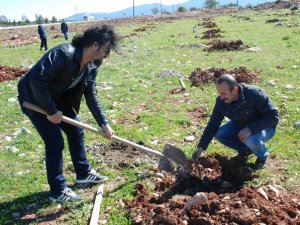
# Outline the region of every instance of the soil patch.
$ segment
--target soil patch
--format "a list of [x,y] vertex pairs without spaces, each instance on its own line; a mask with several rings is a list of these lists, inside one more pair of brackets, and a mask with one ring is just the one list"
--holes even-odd
[[211,83],[209,82],[215,83],[216,79],[222,75],[224,74],[228,74],[232,75],[236,79],[238,83],[256,83],[260,81],[259,73],[257,72],[253,72],[246,69],[246,67],[241,66],[241,67],[230,70],[213,68],[203,69],[198,68],[193,72],[191,74],[189,78],[192,82],[192,86],[201,86],[206,83]]
[[4,81],[14,80],[20,77],[24,74],[28,72],[29,69],[13,67],[5,66],[1,66],[0,64],[0,82],[6,82]]
[[300,196],[294,193],[286,191],[284,188],[275,184],[270,184],[255,188],[247,187],[243,187],[243,183],[253,179],[257,176],[249,166],[241,164],[232,159],[217,155],[201,157],[197,163],[193,162],[189,162],[188,173],[178,173],[177,176],[161,172],[154,182],[155,188],[151,194],[142,183],[136,184],[136,198],[132,201],[125,201],[126,206],[128,213],[134,224],[164,224],[177,225],[186,224],[186,225],[213,224],[300,224]]
[[218,28],[219,29],[214,29],[208,30],[203,33],[204,35],[200,38],[204,39],[217,38],[221,37],[221,35],[219,33],[223,32]]
[[217,26],[215,22],[209,20],[207,20],[205,21],[201,24],[204,28],[216,28]]
[[214,40],[212,41],[205,44],[205,45],[209,46],[203,50],[209,51],[221,50],[225,50],[229,51],[236,50],[241,50],[245,48],[245,47],[242,40],[230,41]]
[[[146,154],[142,151],[136,149],[117,142],[111,142],[107,144],[97,144],[92,147],[87,147],[87,152],[91,153],[96,157],[98,162],[101,163],[106,164],[108,167],[116,169],[124,169],[129,168],[134,166],[138,166],[142,164],[146,164],[150,166],[152,165],[157,167],[159,159],[157,157]],[[140,145],[145,145],[141,142],[139,142]]]

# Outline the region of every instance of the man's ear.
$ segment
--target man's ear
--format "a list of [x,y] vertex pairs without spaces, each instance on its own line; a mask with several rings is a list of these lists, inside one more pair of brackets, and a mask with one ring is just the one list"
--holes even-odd
[[236,84],[233,88],[233,92],[236,93],[238,93],[238,86]]

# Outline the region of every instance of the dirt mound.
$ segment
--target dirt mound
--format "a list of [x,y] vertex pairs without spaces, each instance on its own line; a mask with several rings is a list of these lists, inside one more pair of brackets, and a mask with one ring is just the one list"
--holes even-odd
[[[9,30],[5,32],[7,33],[3,35],[2,45],[5,47],[17,47],[27,45],[34,43],[38,43],[40,41],[37,35],[36,35],[31,32],[24,32],[20,30]],[[4,33],[4,31],[0,31],[2,32]],[[1,36],[0,39],[2,39]]]
[[214,29],[208,30],[203,33],[204,35],[200,38],[204,39],[217,38],[221,37],[221,35],[219,33],[223,32],[218,28],[219,29]]
[[276,9],[287,9],[291,7],[292,5],[290,1],[284,1],[278,0],[274,2],[269,2],[262,4],[259,5],[253,8],[263,10]]
[[255,83],[259,81],[260,79],[259,74],[256,72],[252,72],[241,66],[241,67],[230,70],[213,68],[205,69],[203,70],[199,68],[196,68],[196,71],[192,72],[189,78],[192,82],[192,86],[201,86],[206,83],[212,82],[215,83],[216,79],[222,75],[225,74],[229,74],[233,76],[234,76],[238,83]]
[[242,187],[243,182],[254,178],[252,169],[244,165],[239,165],[239,163],[219,155],[209,156],[205,156],[201,157],[198,163],[190,162],[189,169],[189,174],[177,174],[177,178],[176,176],[164,173],[158,173],[154,182],[155,186],[152,194],[142,183],[136,184],[136,197],[131,201],[125,201],[128,214],[132,220],[132,224],[154,224],[175,225],[179,224],[194,225],[205,224],[209,225],[216,224],[300,224],[300,196],[296,194],[289,192],[280,186],[274,184],[270,185],[266,185],[258,188]]
[[16,79],[18,78],[27,72],[28,72],[29,69],[20,68],[5,66],[1,66],[0,64],[0,82],[3,82]]
[[204,21],[201,25],[202,26],[205,28],[216,28],[217,26],[215,22],[208,20]]
[[238,50],[243,49],[243,42],[242,40],[230,41],[214,40],[205,44],[209,47],[204,49],[204,50],[208,51],[221,50],[225,50],[229,51],[234,50]]

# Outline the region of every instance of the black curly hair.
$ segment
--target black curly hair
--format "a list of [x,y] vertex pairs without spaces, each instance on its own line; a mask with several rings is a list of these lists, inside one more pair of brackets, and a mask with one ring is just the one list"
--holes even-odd
[[104,46],[108,41],[110,44],[110,49],[111,49],[115,50],[118,44],[118,39],[117,35],[111,26],[105,25],[100,25],[102,26],[97,26],[88,28],[83,34],[79,34],[73,37],[72,41],[72,45],[76,47],[81,47],[79,48],[87,47],[91,45],[96,41],[99,45],[100,46]]

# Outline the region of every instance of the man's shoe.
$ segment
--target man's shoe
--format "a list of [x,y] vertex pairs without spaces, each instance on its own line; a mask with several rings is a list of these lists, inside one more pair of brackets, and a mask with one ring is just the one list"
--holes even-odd
[[233,160],[235,162],[246,162],[248,158],[246,155],[242,154],[239,154],[235,156],[230,159]]
[[266,163],[268,156],[266,156],[262,158],[257,158],[255,162],[254,167],[256,170],[265,168],[266,164]]
[[101,183],[109,179],[108,178],[108,177],[100,175],[93,169],[92,169],[85,178],[75,180],[77,181],[75,182],[79,184],[94,183]]
[[254,153],[249,149],[248,149],[242,154],[245,155],[247,157],[248,157]]
[[249,149],[246,150],[246,151],[231,158],[233,159],[231,160],[243,162],[247,161],[248,157],[252,154],[254,153]]
[[62,203],[67,202],[65,201],[77,202],[82,201],[82,198],[78,195],[71,189],[67,187],[63,190],[61,195],[56,197],[52,195],[50,195],[49,200],[53,202]]

